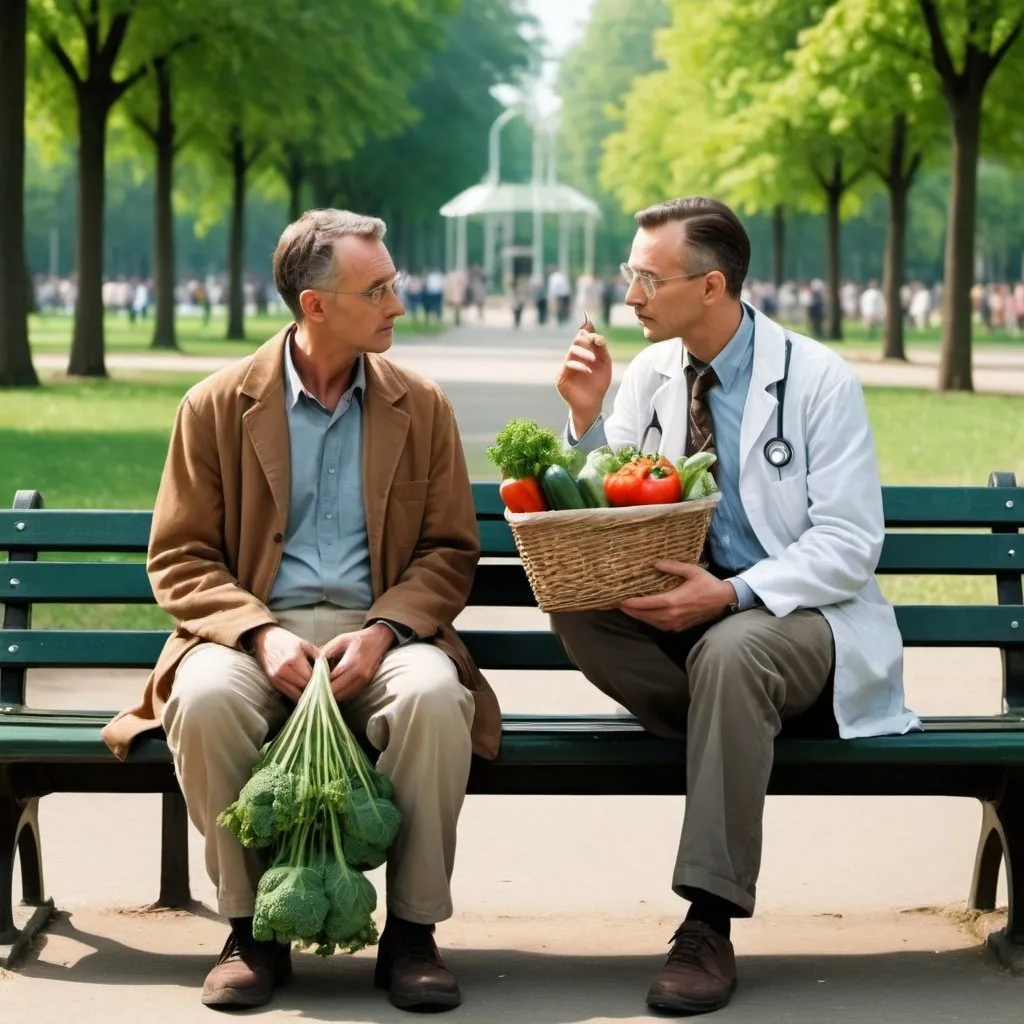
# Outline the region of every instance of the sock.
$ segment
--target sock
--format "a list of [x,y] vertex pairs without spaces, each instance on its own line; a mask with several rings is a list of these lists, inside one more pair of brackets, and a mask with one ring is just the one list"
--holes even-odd
[[705,923],[720,935],[728,939],[731,933],[731,918],[737,915],[739,909],[729,901],[710,893],[700,890],[693,890],[691,902],[686,918],[687,921],[695,920]]

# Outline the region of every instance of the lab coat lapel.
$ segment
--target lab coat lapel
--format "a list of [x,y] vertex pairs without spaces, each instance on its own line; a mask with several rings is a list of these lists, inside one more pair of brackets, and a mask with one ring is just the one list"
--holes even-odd
[[755,309],[754,356],[751,380],[743,413],[740,436],[740,467],[741,475],[752,450],[777,410],[777,399],[771,387],[784,377],[785,357],[785,334],[781,327]]
[[[657,451],[674,462],[685,453],[687,434],[687,405],[686,382],[683,370],[683,349],[681,343],[667,344],[664,354],[655,368],[658,375],[655,381],[656,388],[651,399],[651,407],[661,428]],[[650,448],[651,444],[644,445],[642,436],[639,440],[643,447]]]

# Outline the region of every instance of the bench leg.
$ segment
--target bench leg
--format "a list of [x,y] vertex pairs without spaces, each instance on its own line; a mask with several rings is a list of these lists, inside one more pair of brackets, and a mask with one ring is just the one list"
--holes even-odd
[[981,911],[991,911],[996,908],[997,888],[1000,869],[1003,863],[1004,849],[996,805],[982,800],[983,818],[970,893],[969,905],[971,909]]
[[21,814],[21,805],[14,801],[13,796],[7,796],[0,791],[0,944],[12,943],[18,935],[13,918],[13,885],[15,853],[18,841],[18,830]]
[[[8,788],[3,786],[0,790],[0,966],[11,967],[25,955],[33,939],[52,916],[53,902],[45,899],[43,882],[42,853],[38,822],[38,797],[19,802]],[[22,883],[23,904],[36,907],[22,930],[16,927],[13,916],[13,896],[14,862],[16,854],[20,855]]]
[[1007,925],[1005,930],[989,936],[989,945],[996,951],[1003,963],[1015,973],[1024,973],[1024,772],[1011,769],[1001,799],[984,804],[983,825],[971,897],[972,906],[982,910],[994,908],[1000,854],[1006,870],[1008,905]]
[[178,791],[165,793],[162,798],[162,837],[160,891],[156,906],[177,909],[187,909],[192,903],[190,890],[188,848],[188,817],[183,795]]

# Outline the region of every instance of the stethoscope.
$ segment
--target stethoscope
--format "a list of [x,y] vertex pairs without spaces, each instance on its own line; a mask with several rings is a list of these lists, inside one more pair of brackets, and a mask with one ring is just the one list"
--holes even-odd
[[[780,471],[791,463],[794,456],[793,447],[785,437],[783,432],[785,395],[791,359],[792,343],[787,331],[785,335],[785,357],[783,378],[776,385],[777,403],[776,428],[775,435],[765,442],[763,449],[764,458],[770,466]],[[651,451],[647,447],[647,439],[652,431],[657,431],[659,439],[664,437],[657,410],[655,408],[641,438],[640,451]],[[689,379],[687,385],[687,409],[692,399]]]

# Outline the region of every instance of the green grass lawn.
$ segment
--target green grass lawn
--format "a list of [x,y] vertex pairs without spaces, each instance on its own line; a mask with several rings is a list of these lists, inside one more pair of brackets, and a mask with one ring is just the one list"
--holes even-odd
[[[178,317],[177,324],[179,349],[186,354],[216,356],[243,356],[274,335],[289,322],[287,317],[247,317],[245,324],[247,340],[243,342],[225,340],[226,318],[214,316],[205,327],[199,317]],[[107,314],[104,327],[107,352],[151,352],[153,325],[152,314],[148,321],[131,324],[125,314]],[[69,353],[73,322],[71,317],[33,315],[30,319],[30,341],[34,353]],[[435,335],[447,328],[444,324],[415,322],[406,316],[396,320],[396,333],[401,336]]]
[[[644,339],[641,328],[637,327],[609,327],[605,332],[615,359],[629,360],[648,344]],[[853,322],[844,324],[844,341],[840,343],[828,343],[841,353],[844,349],[875,350],[880,353],[882,348],[881,330],[877,330],[874,338],[869,337],[867,328],[859,323]],[[998,345],[1017,348],[1024,352],[1024,334],[1015,336],[1003,331],[989,331],[976,324],[972,336],[974,344],[978,346]],[[940,328],[930,328],[922,331],[907,327],[905,334],[905,343],[908,348],[919,348],[936,347],[940,340]],[[787,324],[796,332],[806,332],[808,328],[805,322]]]
[[[42,392],[0,391],[0,500],[7,507],[18,488],[41,490],[48,508],[152,508],[177,402],[196,376],[152,374],[133,379],[83,381],[54,376]],[[1013,470],[1024,480],[1024,419],[1019,398],[895,389],[867,389],[867,398],[885,484],[985,484],[990,470]],[[986,579],[907,578],[884,579],[885,592],[896,601],[982,602],[994,599],[994,581]],[[36,616],[38,624],[87,626],[118,623],[130,628],[166,622],[156,609],[107,607],[87,609],[41,608]],[[471,475],[476,479],[494,478],[494,469],[485,458],[482,445],[467,452]]]

